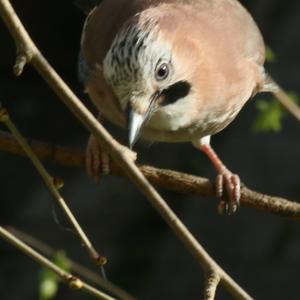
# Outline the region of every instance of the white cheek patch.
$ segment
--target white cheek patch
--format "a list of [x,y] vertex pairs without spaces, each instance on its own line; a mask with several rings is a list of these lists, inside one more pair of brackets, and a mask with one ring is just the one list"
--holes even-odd
[[148,126],[154,129],[170,131],[176,131],[182,128],[186,128],[191,124],[195,114],[195,97],[191,94],[184,98],[177,101],[176,103],[161,107],[155,111],[149,121]]

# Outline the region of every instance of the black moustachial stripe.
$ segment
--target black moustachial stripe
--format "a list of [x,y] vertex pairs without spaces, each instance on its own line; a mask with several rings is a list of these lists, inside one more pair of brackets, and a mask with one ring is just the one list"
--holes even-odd
[[182,98],[183,98],[188,95],[191,89],[191,85],[189,82],[185,81],[179,81],[165,89],[161,92],[161,96],[164,98],[161,104],[164,106],[167,105],[171,104]]

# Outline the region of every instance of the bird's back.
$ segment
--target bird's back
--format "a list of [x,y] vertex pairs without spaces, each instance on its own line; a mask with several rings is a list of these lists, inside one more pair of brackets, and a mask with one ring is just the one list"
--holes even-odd
[[[264,62],[264,48],[262,39],[259,31],[251,16],[237,0],[129,0],[105,0],[91,12],[87,19],[83,33],[82,44],[82,52],[84,57],[90,65],[96,64],[101,64],[114,38],[124,23],[134,15],[147,9],[148,8],[163,5],[177,6],[180,12],[182,6],[191,6],[194,12],[195,19],[200,21],[195,24],[190,25],[193,31],[197,30],[197,26],[201,26],[201,18],[205,17],[214,21],[210,22],[217,27],[222,25],[224,28],[222,38],[236,41],[236,46],[239,47],[238,51],[245,53],[245,56],[252,58],[260,64]],[[183,22],[191,21],[188,19]],[[200,34],[201,28],[198,29]]]

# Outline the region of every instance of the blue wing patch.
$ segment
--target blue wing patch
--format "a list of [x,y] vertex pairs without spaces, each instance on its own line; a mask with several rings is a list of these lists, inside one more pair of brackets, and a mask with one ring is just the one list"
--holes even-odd
[[89,80],[92,74],[92,67],[87,63],[82,54],[82,52],[79,53],[78,62],[78,77],[81,83],[85,86]]

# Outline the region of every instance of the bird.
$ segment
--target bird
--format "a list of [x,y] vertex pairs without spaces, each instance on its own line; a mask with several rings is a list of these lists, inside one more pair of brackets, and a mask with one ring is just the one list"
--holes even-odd
[[[221,131],[233,121],[247,101],[260,92],[272,91],[273,87],[264,68],[265,54],[265,44],[261,33],[252,16],[238,0],[104,0],[90,11],[84,23],[80,45],[78,69],[79,78],[87,93],[99,112],[98,118],[99,122],[107,120],[128,131],[128,145],[131,149],[140,138],[147,141],[172,143],[189,142],[208,156],[218,174],[215,181],[216,195],[220,198],[219,207],[221,213],[233,214],[239,206],[241,194],[241,182],[239,176],[229,170],[215,152],[210,143],[211,137]],[[97,177],[101,168],[108,170],[108,154],[101,150],[101,142],[91,135],[87,148],[86,159],[88,172]]]

